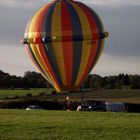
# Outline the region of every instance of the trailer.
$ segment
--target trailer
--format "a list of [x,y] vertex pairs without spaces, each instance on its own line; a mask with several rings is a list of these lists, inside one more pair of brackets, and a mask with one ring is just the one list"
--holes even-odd
[[111,112],[125,112],[125,104],[121,102],[105,102],[106,110],[106,111]]

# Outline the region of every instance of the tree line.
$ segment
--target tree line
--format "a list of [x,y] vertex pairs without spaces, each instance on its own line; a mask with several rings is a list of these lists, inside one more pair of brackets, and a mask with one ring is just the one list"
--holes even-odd
[[97,89],[118,89],[127,88],[136,89],[140,89],[140,75],[130,75],[122,73],[122,74],[117,75],[113,76],[107,76],[103,77],[99,75],[89,75],[85,81],[83,85],[84,88]]
[[[84,82],[82,86],[82,88],[95,89],[120,89],[126,87],[133,89],[140,89],[140,75],[133,75],[123,74],[124,73],[114,76],[107,76],[103,77],[99,75],[89,75],[85,81]],[[2,72],[4,71],[0,70],[0,89],[10,89],[21,88],[25,89],[32,88],[52,88],[52,87],[39,73],[35,72],[28,71],[24,73],[24,76],[21,76],[11,75],[8,73]]]
[[42,75],[36,72],[34,72],[28,71],[24,73],[24,76],[20,77],[22,76],[11,75],[8,73],[6,73],[0,70],[0,88],[3,89],[10,89],[21,88],[25,89],[32,88],[50,88],[51,86],[42,76]]

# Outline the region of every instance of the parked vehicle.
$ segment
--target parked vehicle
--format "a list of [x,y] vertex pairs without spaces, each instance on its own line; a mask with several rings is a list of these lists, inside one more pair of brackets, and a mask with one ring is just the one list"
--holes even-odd
[[86,101],[82,103],[82,104],[77,107],[77,111],[105,111],[105,103],[104,102],[96,101]]
[[125,112],[125,104],[120,102],[111,102],[97,101],[86,101],[82,103],[82,104],[77,107],[77,111],[103,111],[118,112]]
[[36,105],[31,105],[27,107],[26,110],[45,110],[41,107]]
[[106,107],[106,111],[115,112],[125,112],[125,104],[121,102],[105,102]]

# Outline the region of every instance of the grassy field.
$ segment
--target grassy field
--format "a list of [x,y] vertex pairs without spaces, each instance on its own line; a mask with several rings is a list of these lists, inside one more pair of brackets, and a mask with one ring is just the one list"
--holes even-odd
[[0,99],[6,98],[6,97],[10,98],[16,96],[20,96],[18,97],[24,96],[28,94],[37,95],[40,93],[45,92],[49,94],[50,93],[52,89],[48,90],[50,89],[32,89],[26,90],[18,89],[16,90],[0,90]]
[[118,113],[110,113],[90,112],[76,112],[54,111],[36,111],[16,110],[0,110],[0,140],[140,140],[140,114]]
[[[127,89],[115,89],[111,90],[101,90],[85,91],[82,95],[85,100],[98,100],[109,101],[122,102],[129,103],[140,104],[140,91],[139,89],[135,90]],[[74,101],[81,99],[81,93],[69,93],[67,94],[59,94],[55,96],[48,96],[48,99],[53,99],[62,100],[66,99],[66,96],[69,96],[71,100],[75,100]]]
[[[140,104],[140,90],[122,89],[121,90],[117,89],[112,89],[114,90],[101,90],[85,91],[83,95],[84,99],[87,100],[97,100],[112,101],[123,102],[127,103],[131,103]],[[7,97],[9,98],[17,96],[22,97],[20,96],[24,96],[30,93],[31,94],[34,96],[35,95],[37,95],[41,93],[45,93],[50,94],[53,89],[38,89],[22,90],[18,89],[20,90],[0,90],[0,99],[3,99]],[[63,94],[51,95],[47,96],[47,100],[66,100],[66,97],[69,96],[70,98],[70,100],[76,101],[80,101],[81,99],[81,94],[80,92],[78,93],[68,93]]]

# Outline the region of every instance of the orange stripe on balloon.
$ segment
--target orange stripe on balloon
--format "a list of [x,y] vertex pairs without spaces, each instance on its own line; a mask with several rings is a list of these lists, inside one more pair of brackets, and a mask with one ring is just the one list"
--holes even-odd
[[[48,72],[51,77],[51,79],[52,79],[54,83],[56,83],[57,86],[58,84],[58,82],[54,73],[50,64],[47,56],[44,49],[44,45],[43,44],[39,44],[38,46],[37,44],[37,48],[39,53],[42,58],[44,65],[48,68]],[[49,7],[50,9],[51,4],[46,5],[43,9],[42,9],[38,15],[36,22],[37,21],[35,24],[35,28],[36,27],[34,31],[37,32],[41,33],[42,32],[42,28],[44,20],[44,19],[46,12],[48,12]],[[44,52],[41,51],[44,50]]]
[[83,74],[85,71],[86,65],[88,64],[88,60],[90,53],[91,49],[91,45],[87,43],[87,35],[90,41],[92,39],[92,35],[90,26],[89,21],[86,15],[79,5],[74,3],[72,3],[73,6],[77,12],[78,16],[79,14],[79,20],[80,18],[82,28],[83,38],[84,39],[82,43],[82,53],[80,65],[78,74],[77,79],[75,83],[75,85],[77,85],[78,87],[81,78]]
[[[62,43],[61,39],[62,41],[61,24],[62,24],[61,21],[61,3],[59,2],[57,3],[56,4],[53,12],[52,19],[51,34],[51,35],[53,39],[52,40],[52,47],[54,54],[55,59],[57,64],[57,67],[61,76],[61,78],[63,85],[66,85],[66,77],[65,70],[64,59],[64,55],[63,50]],[[55,39],[58,40],[56,39],[60,39],[60,41],[56,42]]]
[[95,60],[96,51],[98,46],[98,41],[97,40],[93,43],[95,43],[95,45],[91,45],[91,48],[88,62],[85,69],[84,74],[83,73],[82,77],[80,81],[80,85],[81,85],[83,81],[89,73],[90,69],[91,68],[93,63]]
[[39,73],[41,73],[44,78],[46,79],[45,75],[43,74],[36,64],[35,61],[31,55],[27,45],[25,45],[25,49],[27,53],[30,58],[31,62],[34,64],[37,69]]
[[91,48],[89,57],[88,62],[85,69],[84,73],[80,81],[80,83],[81,85],[84,79],[85,79],[89,72],[91,68],[93,63],[95,60],[96,51],[98,46],[98,40],[94,40],[94,35],[98,35],[99,36],[98,30],[95,19],[94,18],[90,11],[88,11],[88,9],[83,6],[83,5],[79,3],[80,7],[85,13],[88,19],[90,26],[92,34],[92,41],[88,43],[91,43]]
[[[62,43],[64,59],[65,70],[66,76],[66,81],[68,85],[71,85],[72,81],[72,77],[73,61],[73,49],[72,45],[73,47],[72,38],[72,31],[71,18],[65,1],[62,2],[61,13],[61,20],[62,26],[61,24],[62,28]],[[67,36],[69,41],[68,42],[63,40],[67,39],[66,38]]]
[[44,20],[45,15],[48,11],[51,5],[52,4],[47,4],[47,5],[43,7],[44,8],[40,10],[36,21],[35,24],[34,32],[42,32],[42,27]]
[[[29,29],[30,33],[29,31],[30,35],[29,33],[29,38],[36,38],[39,34],[40,39],[42,36],[42,26],[44,18],[45,15],[50,6],[51,5],[46,5],[42,7],[33,18]],[[45,64],[44,65],[44,61],[42,61],[42,59],[39,53],[39,52],[36,51],[37,54],[36,55],[37,59],[41,65],[40,65],[45,71],[45,72],[53,82],[55,88],[59,91],[58,85],[59,84],[55,82],[54,78],[52,78],[50,74],[48,74],[49,72]],[[41,44],[39,44],[35,46],[37,50],[39,48],[37,47]]]
[[27,24],[24,35],[24,38],[28,38],[28,33],[32,19],[30,19]]
[[[44,6],[36,12],[36,13],[33,17],[30,24],[28,34],[29,39],[30,38],[34,38],[38,36],[38,34],[41,34],[37,32],[39,31],[37,30],[40,25],[39,26],[37,25],[39,21],[38,19],[43,10],[47,7],[45,6],[48,6],[48,4]],[[41,30],[41,32],[42,32],[42,31]]]
[[57,87],[57,90],[59,86],[60,86],[58,81],[57,80],[57,79],[50,64],[47,56],[45,52],[44,44],[39,44],[38,46],[37,44],[37,49],[41,58],[43,62],[45,67],[46,67],[48,74],[48,76],[49,74],[53,82],[55,87]]

